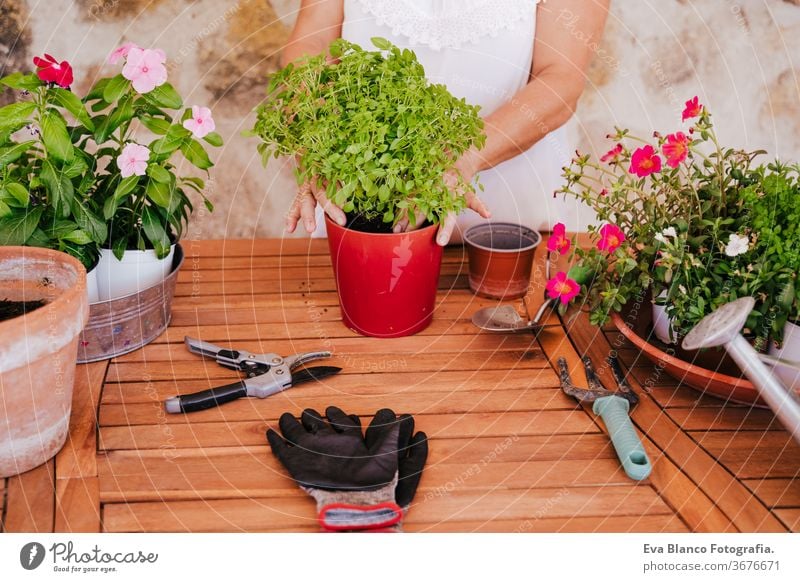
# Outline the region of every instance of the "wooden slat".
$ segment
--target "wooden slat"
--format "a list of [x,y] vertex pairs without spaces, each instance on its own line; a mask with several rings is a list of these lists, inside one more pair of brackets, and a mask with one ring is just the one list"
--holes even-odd
[[97,477],[80,477],[74,478],[56,479],[56,485],[55,494],[56,498],[55,525],[55,532],[76,532],[88,533],[99,532],[101,528],[99,482]]
[[746,479],[742,482],[761,499],[768,507],[779,508],[800,508],[800,479],[780,478],[758,478],[756,479]]
[[55,499],[54,492],[54,480],[55,464],[52,459],[46,463],[25,473],[8,478],[7,503],[4,531],[9,532],[44,533],[53,531]]
[[57,478],[62,479],[71,478],[92,477],[97,475],[96,450],[97,412],[108,362],[104,361],[77,366],[76,371],[69,431],[66,443],[56,457]]
[[685,430],[724,430],[747,431],[781,430],[781,425],[770,410],[744,407],[734,408],[691,408],[687,409],[679,408],[671,409],[668,414],[675,422]]
[[448,533],[457,532],[500,533],[658,533],[680,533],[689,531],[678,517],[666,515],[644,515],[631,517],[623,516],[551,518],[545,517],[514,520],[502,520],[494,519],[485,521],[443,522],[434,524],[412,523],[405,525],[404,532],[429,532]]
[[[553,369],[547,368],[497,370],[425,372],[386,372],[341,374],[325,382],[309,383],[298,386],[296,390],[288,391],[281,397],[293,400],[297,398],[330,398],[332,394],[350,396],[395,396],[412,395],[422,390],[429,394],[439,394],[443,399],[449,394],[465,391],[528,390],[552,388],[558,383]],[[103,392],[103,403],[108,404],[160,402],[177,394],[203,390],[219,384],[222,380],[209,378],[140,382],[107,382]]]
[[[516,435],[546,435],[555,433],[580,435],[598,431],[597,427],[582,411],[552,411],[497,413],[492,414],[484,413],[453,415],[415,415],[418,427],[432,437],[445,438],[467,438]],[[154,426],[104,427],[100,429],[100,450],[158,448],[168,449],[179,448],[230,446],[263,444],[268,423],[264,421],[199,423],[192,421],[188,415],[185,424],[163,424]]]
[[794,442],[789,434],[783,431],[721,431],[719,432],[691,432],[692,436],[697,440],[699,444],[737,476],[742,479],[767,477],[800,479],[800,445]]
[[7,479],[3,478],[0,478],[0,533],[4,532],[5,522],[5,517],[7,506],[7,498],[6,494],[7,488]]
[[[479,492],[453,492],[447,495],[414,502],[407,520],[408,524],[470,521],[512,520],[523,521],[536,516],[554,518],[570,518],[574,516],[603,518],[610,514],[635,517],[646,515],[671,515],[671,511],[650,487],[620,486],[535,489],[524,491],[495,491],[490,494]],[[124,504],[105,504],[104,509],[104,530],[111,532],[165,531],[171,532],[192,531],[267,531],[311,523],[315,518],[315,505],[309,496],[288,498],[255,498],[236,500],[214,500],[171,502],[151,502]]]
[[791,531],[795,533],[800,532],[800,509],[779,509],[774,511],[775,513],[787,527]]

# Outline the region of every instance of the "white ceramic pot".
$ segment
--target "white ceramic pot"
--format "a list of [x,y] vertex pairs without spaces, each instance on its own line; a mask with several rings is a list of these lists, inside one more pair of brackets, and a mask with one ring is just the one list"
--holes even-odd
[[652,307],[652,311],[653,331],[656,337],[662,342],[666,344],[675,344],[674,340],[670,336],[671,324],[670,319],[667,314],[665,305],[657,305],[653,302]]
[[[800,362],[800,325],[792,323],[787,323],[784,329],[784,335],[781,349],[777,348],[775,344],[771,343],[769,350],[770,355],[780,358],[793,361]],[[772,369],[786,387],[795,390],[800,389],[800,372],[792,368],[777,365]]]
[[126,250],[121,260],[118,260],[110,249],[101,249],[100,260],[95,270],[97,278],[98,296],[100,301],[107,301],[136,293],[153,286],[164,280],[171,270],[175,247],[173,243],[168,254],[164,259],[158,259],[154,250]]
[[86,277],[86,285],[89,304],[100,302],[99,295],[97,277],[97,264],[95,267],[88,271]]

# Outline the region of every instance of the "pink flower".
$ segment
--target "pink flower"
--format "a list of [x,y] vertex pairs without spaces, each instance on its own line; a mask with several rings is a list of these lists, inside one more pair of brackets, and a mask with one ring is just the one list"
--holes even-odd
[[630,173],[635,174],[639,177],[645,177],[661,170],[662,160],[657,154],[652,146],[647,145],[635,150],[631,158]]
[[150,155],[150,151],[147,147],[133,143],[129,143],[123,149],[116,161],[119,168],[121,177],[126,178],[134,175],[141,176],[145,174]]
[[568,304],[573,298],[579,294],[580,290],[580,285],[574,280],[568,277],[564,271],[558,273],[546,283],[546,289],[548,296],[552,299],[559,299],[562,304]]
[[51,55],[45,53],[44,58],[38,57],[34,57],[33,62],[38,67],[37,74],[38,78],[46,83],[53,83],[63,88],[69,87],[73,82],[73,71],[71,65],[66,61],[59,62]]
[[689,141],[687,136],[683,132],[678,132],[673,134],[667,135],[666,142],[662,147],[662,151],[666,158],[666,164],[674,169],[687,158],[689,149]]
[[603,197],[608,195],[608,190],[605,188],[603,188],[599,193],[600,196]]
[[561,255],[563,255],[571,248],[571,241],[566,235],[565,225],[562,223],[557,223],[554,227],[550,238],[547,245],[548,251],[557,252]]
[[613,162],[617,161],[619,157],[623,152],[623,148],[622,144],[618,144],[610,150],[600,158],[600,162]]
[[615,251],[627,238],[620,228],[615,225],[610,224],[606,224],[599,231],[601,238],[597,245],[597,248],[602,251],[606,251],[610,253]]
[[122,70],[123,77],[131,81],[134,89],[142,95],[167,82],[167,71],[164,65],[165,55],[163,51],[156,49],[142,49],[138,47],[133,47],[129,49],[126,63]]
[[121,59],[127,57],[131,49],[135,48],[139,49],[140,47],[134,43],[130,42],[127,42],[122,45],[113,51],[109,56],[107,60],[109,64],[115,64]]
[[196,138],[201,139],[211,132],[215,130],[215,123],[212,117],[211,111],[208,107],[192,106],[192,117],[183,121],[183,127],[190,131]]
[[682,121],[692,118],[697,117],[701,114],[703,110],[703,106],[699,102],[699,98],[696,96],[691,99],[685,102],[685,108],[682,114]]

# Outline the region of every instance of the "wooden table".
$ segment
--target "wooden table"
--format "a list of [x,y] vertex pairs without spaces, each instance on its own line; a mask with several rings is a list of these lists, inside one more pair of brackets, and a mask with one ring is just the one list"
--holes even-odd
[[[326,242],[317,240],[184,241],[187,258],[179,280],[171,327],[150,346],[113,360],[78,367],[69,440],[54,460],[28,473],[0,481],[2,531],[134,531],[315,531],[314,504],[290,481],[269,450],[263,433],[284,412],[335,405],[364,416],[386,406],[413,413],[430,438],[430,458],[405,528],[410,531],[590,532],[599,531],[800,531],[800,449],[767,411],[726,404],[682,387],[656,370],[611,329],[592,328],[584,314],[571,314],[563,324],[553,315],[541,336],[480,334],[468,321],[474,310],[493,303],[473,296],[467,288],[465,255],[461,247],[446,250],[435,319],[429,328],[415,337],[387,340],[359,337],[342,326]],[[323,347],[335,352],[330,364],[345,367],[344,372],[320,385],[304,385],[264,400],[243,400],[212,410],[185,416],[164,415],[161,402],[178,391],[193,391],[231,380],[236,374],[186,352],[183,335],[255,350],[286,354]],[[585,382],[578,355],[586,352],[601,361],[613,345],[622,355],[641,401],[631,417],[642,433],[655,470],[649,480],[636,484],[623,474],[600,421],[561,392],[553,364],[560,355],[567,358],[576,382]],[[529,296],[531,311],[541,303],[544,253],[540,251]]]

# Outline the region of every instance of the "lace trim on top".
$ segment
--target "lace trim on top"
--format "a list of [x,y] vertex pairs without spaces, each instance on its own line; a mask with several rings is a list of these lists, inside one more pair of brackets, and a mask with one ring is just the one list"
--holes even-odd
[[424,44],[437,51],[443,48],[458,48],[464,44],[474,43],[486,36],[496,36],[503,30],[512,28],[520,21],[531,14],[541,0],[462,0],[444,1],[427,12],[412,0],[357,0],[364,10],[375,18],[378,24],[389,26],[395,35],[407,37],[413,44]]

